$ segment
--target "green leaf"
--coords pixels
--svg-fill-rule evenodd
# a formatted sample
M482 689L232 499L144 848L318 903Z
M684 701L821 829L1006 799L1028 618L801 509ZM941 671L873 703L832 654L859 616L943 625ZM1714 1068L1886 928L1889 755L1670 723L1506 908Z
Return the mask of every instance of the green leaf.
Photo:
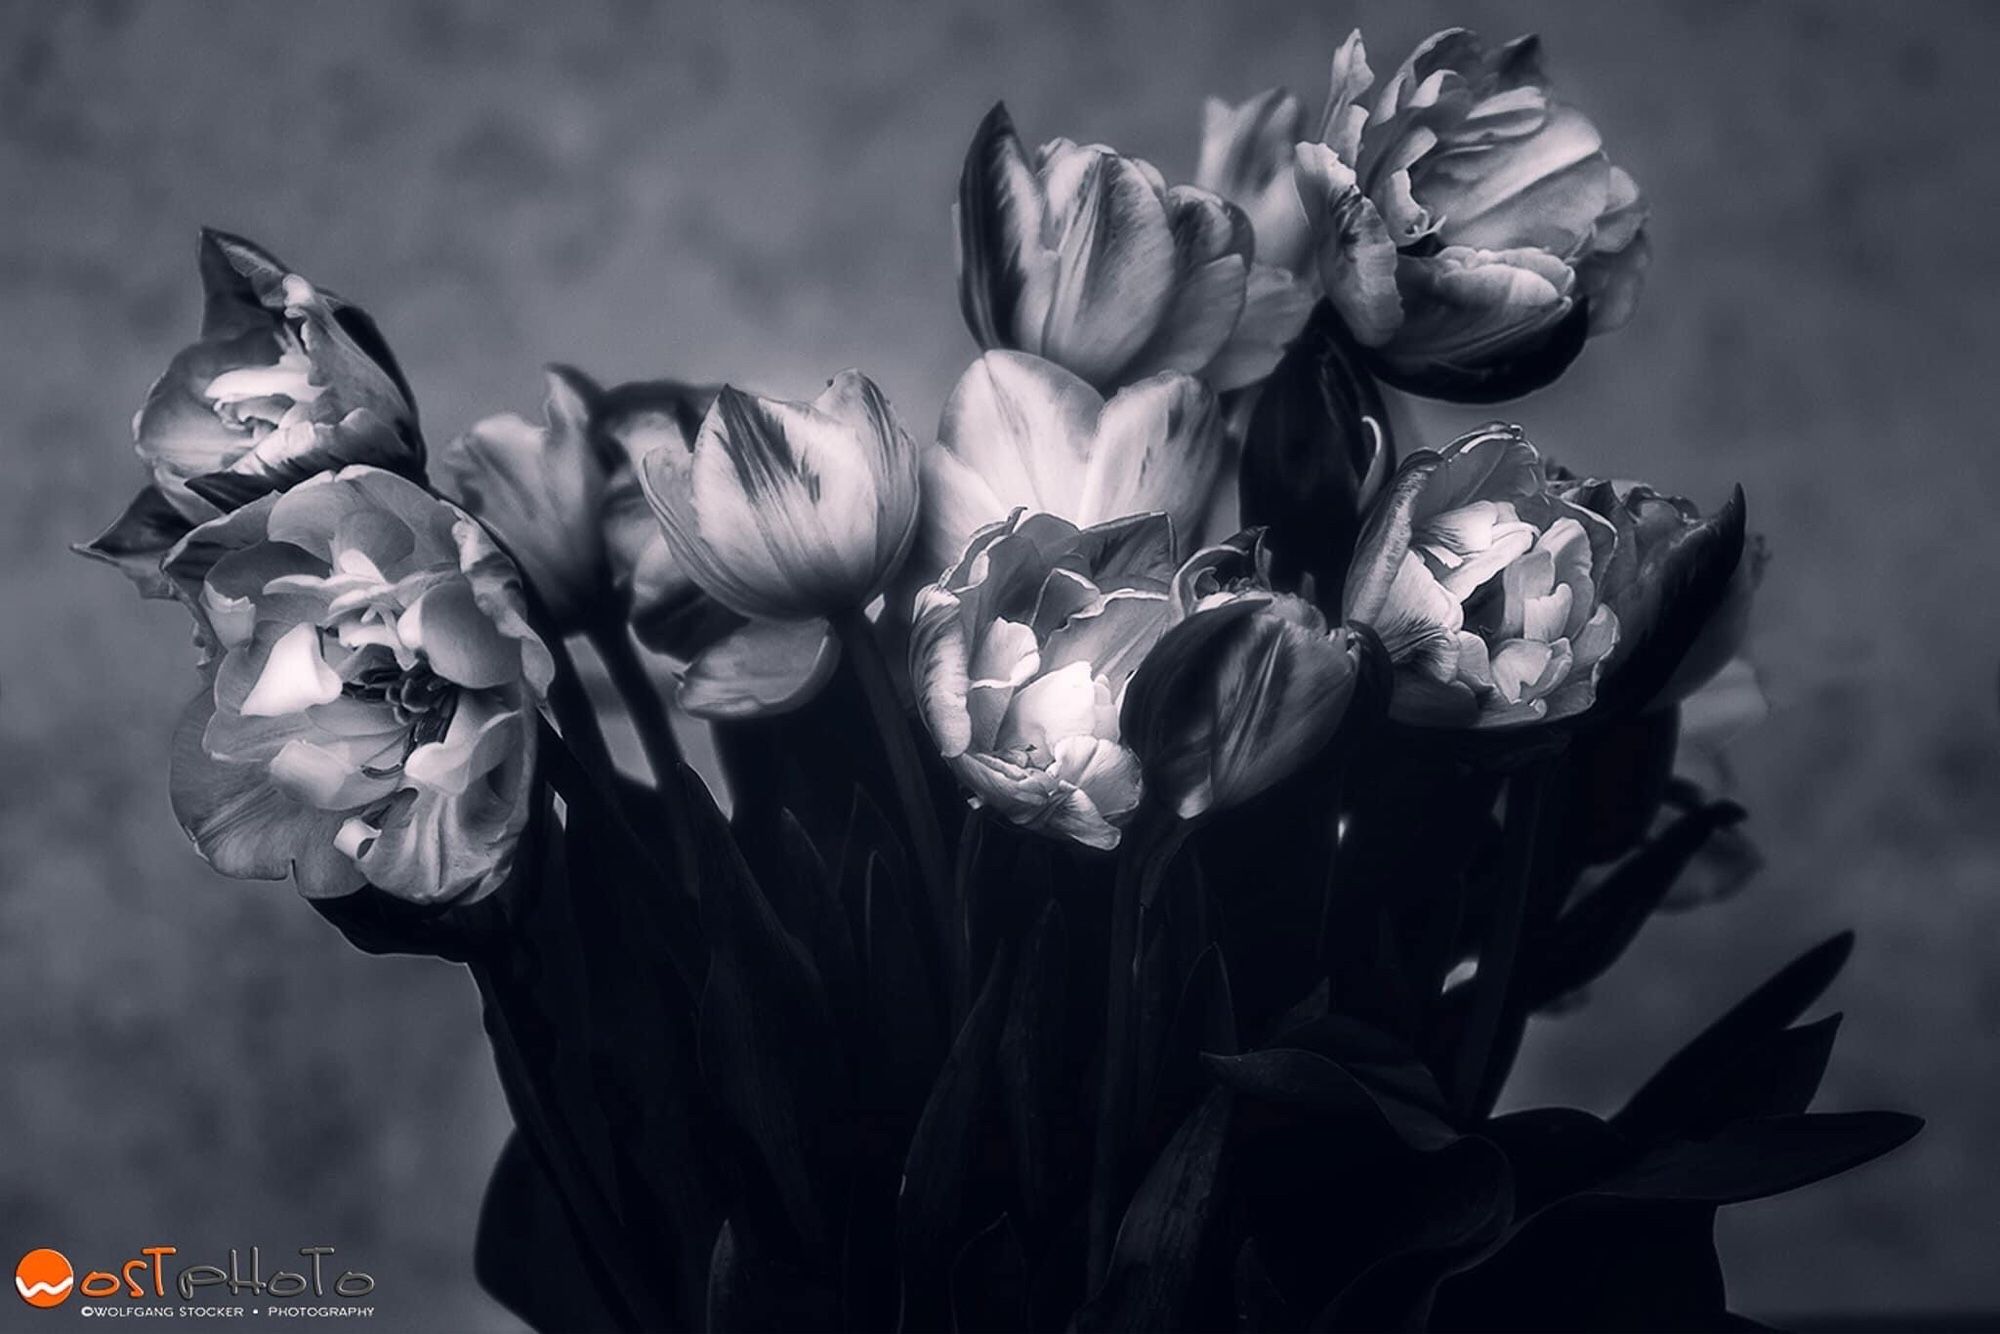
M1456 1131L1431 1108L1408 1101L1395 1087L1397 1080L1371 1086L1336 1062L1315 1052L1296 1048L1276 1048L1229 1057L1207 1054L1203 1059L1212 1073L1225 1085L1247 1096L1276 1104L1332 1115L1360 1112L1371 1115L1412 1148L1427 1152L1439 1150L1459 1138Z
M1183 1311L1195 1281L1196 1265L1220 1196L1219 1180L1232 1110L1231 1095L1215 1089L1187 1119L1148 1172L1127 1209L1115 1242L1105 1284L1076 1315L1074 1328L1081 1332L1108 1330L1150 1331L1183 1328Z
M1558 917L1536 949L1536 963L1526 981L1528 1007L1536 1011L1589 984L1610 968L1631 944L1712 834L1741 822L1747 814L1740 806L1727 801L1714 803L1684 815L1613 870L1600 886Z
M1780 1115L1736 1122L1706 1140L1675 1142L1653 1151L1630 1168L1591 1189L1590 1193L1621 1199L1675 1201L1722 1205L1773 1196L1840 1174L1901 1146L1923 1129L1922 1119L1899 1112L1865 1112Z
M474 1273L481 1286L506 1309L535 1330L614 1329L621 1324L602 1294L605 1280L575 1229L555 1189L533 1157L520 1131L511 1131L498 1158L481 1203L474 1245Z
M1646 1142L1671 1131L1684 1117L1688 1108L1699 1105L1717 1074L1737 1064L1745 1053L1795 1021L1831 983L1852 951L1854 936L1844 931L1801 955L1735 1006L1664 1064L1612 1119L1611 1125L1635 1141Z

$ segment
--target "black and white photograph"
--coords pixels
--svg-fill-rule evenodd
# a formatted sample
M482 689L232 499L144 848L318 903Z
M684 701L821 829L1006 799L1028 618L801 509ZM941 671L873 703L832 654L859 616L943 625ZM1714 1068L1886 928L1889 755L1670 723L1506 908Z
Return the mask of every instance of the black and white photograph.
M575 0L6 0L0 40L0 1250L15 1269L0 1331L357 1329L385 1334L1011 1334L1599 1331L2000 1332L2000 193L2000 6L1980 0Z

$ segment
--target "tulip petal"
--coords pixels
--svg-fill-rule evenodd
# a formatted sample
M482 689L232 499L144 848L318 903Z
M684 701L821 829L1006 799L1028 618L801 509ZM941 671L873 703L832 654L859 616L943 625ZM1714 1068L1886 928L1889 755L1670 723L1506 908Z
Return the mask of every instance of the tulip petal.
M839 660L839 642L824 619L799 622L751 621L720 639L695 658L681 675L676 701L689 715L713 721L726 721L778 715L801 707L815 697L831 676Z
M428 591L402 613L396 630L407 647L421 652L437 675L467 689L491 689L519 678L523 659L519 644L502 633L476 599L468 582L453 579Z
M1229 449L1215 395L1200 380L1172 371L1138 382L1117 393L1103 409L1079 496L1074 502L1077 521L1085 526L1152 512L1166 514L1176 532L1191 542L1200 537L1211 498Z
M1239 206L1249 219L1255 239L1254 257L1259 263L1294 271L1304 263L1309 249L1309 226L1292 182L1292 146L1303 137L1301 100L1283 88L1272 88L1235 106L1211 97L1204 102L1202 141L1193 182Z
M960 303L967 325L982 348L1020 347L1037 352L1054 290L1056 260L1043 246L1047 212L1041 186L1014 129L1004 104L996 104L984 117L973 138L961 174L954 219L958 242Z
M303 850L322 845L330 848L342 816L305 808L271 784L265 763L237 763L214 758L203 745L214 703L206 690L190 702L174 735L170 788L174 816L204 857L219 873L238 879L282 879L293 870L294 861L308 856ZM328 892L350 892L360 885L360 876L350 874L343 885L316 884ZM300 876L301 889L307 888L306 877Z
M1243 312L1230 338L1203 372L1204 378L1219 392L1246 387L1269 376L1302 330L1318 297L1311 284L1290 270L1257 263L1249 271Z
M1085 381L1049 360L1011 351L991 351L968 367L947 399L939 425L939 449L926 452L926 548L942 562L956 556L973 530L1001 519L1018 506L1072 517L1081 474L1087 463L1103 400ZM959 462L962 469L937 460L940 454Z
M1403 303L1396 284L1398 254L1375 204L1361 192L1352 169L1323 144L1302 143L1296 147L1297 179L1302 203L1313 226L1318 272L1324 291L1357 342L1366 347L1379 346L1388 341L1403 321Z
M165 598L173 595L173 582L161 571L161 563L173 547L191 530L187 519L167 499L158 486L149 484L136 495L121 515L107 529L92 540L72 547L77 553L116 566L132 580L144 598Z
M1175 243L1161 195L1142 167L1105 149L1058 144L1048 149L1039 173L1047 197L1056 266L1054 287L1047 315L1035 339L1024 335L1020 345L1062 364L1096 385L1112 382L1153 334L1166 312L1175 284Z

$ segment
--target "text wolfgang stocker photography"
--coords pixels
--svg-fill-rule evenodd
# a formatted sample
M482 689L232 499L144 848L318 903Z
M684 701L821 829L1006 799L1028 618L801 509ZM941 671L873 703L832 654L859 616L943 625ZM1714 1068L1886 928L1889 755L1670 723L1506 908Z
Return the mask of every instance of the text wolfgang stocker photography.
M503 415L427 439L389 330L260 243L211 230L196 248L200 329L137 408L138 492L85 552L188 611L195 642L167 787L193 847L226 876L285 881L361 951L441 956L471 973L515 1128L487 1192L471 1263L490 1292L535 1328L881 1330L1734 1328L1715 1242L1716 1210L1807 1186L1898 1148L1920 1128L1904 1113L1809 1110L1832 1048L1833 1021L1800 1022L1849 953L1840 925L1697 1033L1609 1116L1561 1106L1495 1113L1530 1016L1581 1003L1669 898L1740 872L1742 808L1703 786L1692 763L1763 707L1743 644L1765 551L1740 488L1706 505L1538 448L1532 403L1452 440L1419 437L1409 402L1502 403L1619 354L1613 333L1643 299L1649 199L1582 109L1563 99L1532 36L1496 45L1454 28L1376 70L1358 32L1335 50L1323 109L1282 90L1206 107L1194 180L993 108L970 134L952 216L970 362L918 435L860 364L809 384L608 383L552 366L542 421ZM610 737L636 736L644 769L615 764ZM716 759L682 758L700 725Z

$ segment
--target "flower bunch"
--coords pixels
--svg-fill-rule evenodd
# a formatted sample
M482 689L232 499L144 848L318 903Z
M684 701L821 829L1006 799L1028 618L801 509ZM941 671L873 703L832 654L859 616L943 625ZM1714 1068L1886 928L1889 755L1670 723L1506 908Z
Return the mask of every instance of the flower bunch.
M1494 1111L1532 1016L1576 1003L1745 814L1678 771L1683 719L1754 714L1743 653L1762 556L1739 491L1720 508L1551 464L1519 426L1495 423L1426 449L1391 429L1400 392L1479 402L1538 389L1637 300L1645 210L1588 119L1554 95L1531 38L1491 50L1457 29L1423 42L1377 91L1358 34L1332 55L1330 103L1315 128L1283 90L1210 108L1194 184L1108 147L1055 139L1031 154L997 106L974 131L958 194L959 296L973 346L934 428L914 436L876 379L849 369L799 398L665 379L609 385L551 366L538 420L503 412L470 423L427 462L409 389L373 320L244 240L202 236L203 327L144 400L135 433L148 484L87 551L192 614L197 690L173 738L170 789L179 823L219 873L295 883L358 947L457 959L475 978L517 1134L495 1171L476 1244L481 1280L536 1328L1482 1328L1724 1326L1713 1212L1836 1173L1907 1140L1910 1118L1807 1111L1829 1051L1825 1024L1794 1024L1840 966L1840 938L1801 958L1667 1065L1617 1114ZM637 736L643 769L606 737ZM699 767L679 747L705 726Z

